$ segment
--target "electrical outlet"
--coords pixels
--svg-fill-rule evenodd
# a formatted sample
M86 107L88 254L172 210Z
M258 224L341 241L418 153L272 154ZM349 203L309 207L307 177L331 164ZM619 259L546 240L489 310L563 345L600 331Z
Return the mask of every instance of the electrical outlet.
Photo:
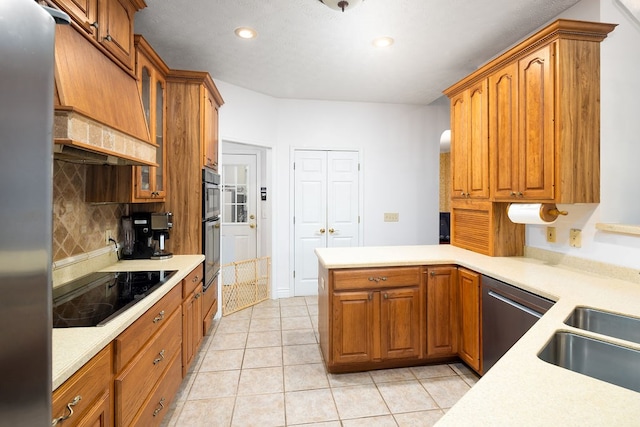
M579 229L570 229L570 246L576 248L580 248L581 246L581 230Z
M546 241L551 243L555 243L556 241L556 228L554 227L547 227L546 232Z
M107 245L111 244L110 240L112 237L112 230L109 230L109 229L105 231L105 245Z
M384 213L384 222L398 222L399 220L399 213Z

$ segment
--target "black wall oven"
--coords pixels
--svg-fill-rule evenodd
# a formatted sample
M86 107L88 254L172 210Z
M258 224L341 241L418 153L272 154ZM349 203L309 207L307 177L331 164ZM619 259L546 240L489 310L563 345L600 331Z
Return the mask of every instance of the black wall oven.
M203 252L205 256L205 267L204 292L206 292L214 280L220 269L220 176L213 170L205 167L203 170L203 220Z

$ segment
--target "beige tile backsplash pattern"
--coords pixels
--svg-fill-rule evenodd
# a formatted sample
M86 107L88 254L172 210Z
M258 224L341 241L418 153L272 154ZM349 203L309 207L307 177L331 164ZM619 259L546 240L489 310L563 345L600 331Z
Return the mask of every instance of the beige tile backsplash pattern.
M87 166L71 163L54 160L53 181L53 261L59 260L105 247L104 234L107 229L112 230L118 239L120 230L120 219L124 212L125 204L115 204L97 205L84 202L85 178Z

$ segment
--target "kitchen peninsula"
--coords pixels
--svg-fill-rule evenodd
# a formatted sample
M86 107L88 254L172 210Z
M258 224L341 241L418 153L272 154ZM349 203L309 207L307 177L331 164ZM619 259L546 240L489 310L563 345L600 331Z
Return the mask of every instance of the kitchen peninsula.
M637 393L542 361L536 356L557 330L567 330L583 336L590 336L639 350L640 345L572 328L563 323L576 306L585 306L640 317L640 284L615 278L615 267L610 271L601 271L599 275L530 257L490 257L449 245L423 246L336 248L315 249L319 262L319 321L320 343L326 361L331 358L328 341L340 310L329 311L330 301L340 297L332 288L335 272L343 275L347 272L383 269L389 271L399 268L420 268L427 270L436 266L455 266L489 276L557 302L439 422L438 425L520 425L533 422L537 425L575 424L580 425L629 425L640 419L640 405ZM386 288L386 280L376 281L377 275L370 273L371 281L366 277L368 292ZM450 327L456 341L458 328L455 321ZM357 288L359 281L355 281L349 288ZM427 357L422 363L430 363ZM422 330L431 329L425 325Z

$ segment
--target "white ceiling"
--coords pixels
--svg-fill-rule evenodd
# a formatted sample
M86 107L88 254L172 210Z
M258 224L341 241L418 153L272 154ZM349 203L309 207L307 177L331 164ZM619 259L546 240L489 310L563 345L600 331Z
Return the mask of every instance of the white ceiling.
M146 0L148 7L136 14L135 32L143 35L171 68L208 71L213 78L279 98L421 104L428 104L442 95L442 91L580 0L365 0L357 7L344 13L333 10L316 0ZM248 25L258 31L257 39L243 41L235 36L234 28ZM370 42L378 36L392 36L396 43L390 48L374 48Z

